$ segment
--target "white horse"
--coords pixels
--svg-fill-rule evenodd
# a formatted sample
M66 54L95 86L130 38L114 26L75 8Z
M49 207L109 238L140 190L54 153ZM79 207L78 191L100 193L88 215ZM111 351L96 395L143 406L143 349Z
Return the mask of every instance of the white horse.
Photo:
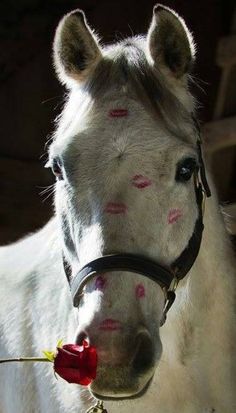
M77 10L65 16L58 26L54 44L55 67L60 79L69 89L68 99L59 121L49 153L49 162L56 177L55 216L42 230L12 245L1 248L0 319L0 357L39 356L42 349L54 349L58 339L63 338L64 342L80 342L85 336L98 350L97 377L88 389L55 378L51 364L0 364L0 413L83 413L94 404L95 397L106 400L105 405L109 413L207 413L234 413L236 409L236 343L235 302L236 292L235 263L214 192L206 202L203 235L199 254L196 258L201 237L201 208L199 174L200 166L202 184L206 186L200 152L198 131L193 118L194 100L188 89L188 72L195 55L192 37L182 19L168 8L159 5L154 8L153 19L146 37L134 37L103 48L87 24L83 12ZM103 270L87 277L80 288L77 283L81 268L96 259L110 254L120 254L121 258L133 256L141 267L146 262L146 268L134 271L129 262L107 271ZM165 323L160 328L168 287L167 277L180 278L176 292L176 300L169 312ZM183 278L176 268L186 267L190 259L188 274ZM77 307L73 307L72 298L65 272L68 276Z

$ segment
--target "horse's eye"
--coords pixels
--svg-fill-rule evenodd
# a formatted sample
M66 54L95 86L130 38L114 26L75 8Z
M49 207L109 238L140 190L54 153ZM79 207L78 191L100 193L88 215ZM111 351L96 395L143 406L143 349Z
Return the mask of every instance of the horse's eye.
M52 167L51 165L52 171L53 173L58 180L62 180L63 178L62 169L60 164L60 160L58 158L54 158L52 162Z
M192 158L186 158L178 164L175 179L179 182L185 182L189 180L190 180L191 177L197 166L196 160Z

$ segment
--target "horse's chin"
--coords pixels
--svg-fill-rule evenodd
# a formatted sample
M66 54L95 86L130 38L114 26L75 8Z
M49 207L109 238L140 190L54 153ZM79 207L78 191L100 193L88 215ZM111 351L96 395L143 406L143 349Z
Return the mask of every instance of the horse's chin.
M142 397L147 391L149 387L152 380L151 378L146 384L142 390L138 391L139 392L133 394L133 393L130 394L129 392L122 394L123 393L109 394L106 395L97 393L91 390L91 387L90 390L91 394L97 399L105 401L119 401L129 399L136 399Z
M96 398L102 400L116 401L128 399L134 399L142 397L147 391L150 385L153 376L153 372L149 374L142 378L138 377L132 377L127 374L126 377L119 371L115 379L114 369L113 372L112 377L109 378L110 375L98 374L96 379L92 383L89 389L92 395ZM106 377L106 379L103 378Z

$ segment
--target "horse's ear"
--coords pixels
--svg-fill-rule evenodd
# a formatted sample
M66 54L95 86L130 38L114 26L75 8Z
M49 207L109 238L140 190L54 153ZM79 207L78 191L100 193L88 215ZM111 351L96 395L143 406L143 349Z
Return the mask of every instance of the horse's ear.
M53 48L55 68L59 78L63 83L70 87L76 81L80 82L86 79L102 57L101 51L98 44L98 40L88 25L84 14L81 10L77 9L68 14L63 17L58 26L55 35Z
M150 53L154 64L161 69L169 68L168 69L176 78L180 78L189 71L194 60L195 50L193 39L184 21L177 13L165 6L158 4L153 8L153 17L147 38Z

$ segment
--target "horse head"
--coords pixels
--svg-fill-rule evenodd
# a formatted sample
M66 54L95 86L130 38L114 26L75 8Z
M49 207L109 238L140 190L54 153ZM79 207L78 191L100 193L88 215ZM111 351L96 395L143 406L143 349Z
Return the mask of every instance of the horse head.
M192 37L183 20L169 8L158 5L154 7L151 25L146 36L136 36L104 47L88 24L82 10L76 10L66 15L60 22L56 32L54 44L54 62L59 78L68 88L68 97L57 127L49 153L49 162L56 179L55 208L62 239L62 254L70 271L69 280L71 284L82 267L99 258L116 254L128 254L155 262L164 268L170 268L186 248L194 232L199 215L199 206L196 199L196 178L199 168L198 131L193 120L194 100L188 89L188 74L194 58L194 47ZM129 266L122 268L96 270L86 281L79 293L75 310L78 317L78 328L75 339L78 344L85 338L98 349L98 375L90 387L91 392L99 398L121 398L138 397L146 391L161 358L162 348L160 337L160 325L166 298L164 289L159 283L137 271L130 271Z

